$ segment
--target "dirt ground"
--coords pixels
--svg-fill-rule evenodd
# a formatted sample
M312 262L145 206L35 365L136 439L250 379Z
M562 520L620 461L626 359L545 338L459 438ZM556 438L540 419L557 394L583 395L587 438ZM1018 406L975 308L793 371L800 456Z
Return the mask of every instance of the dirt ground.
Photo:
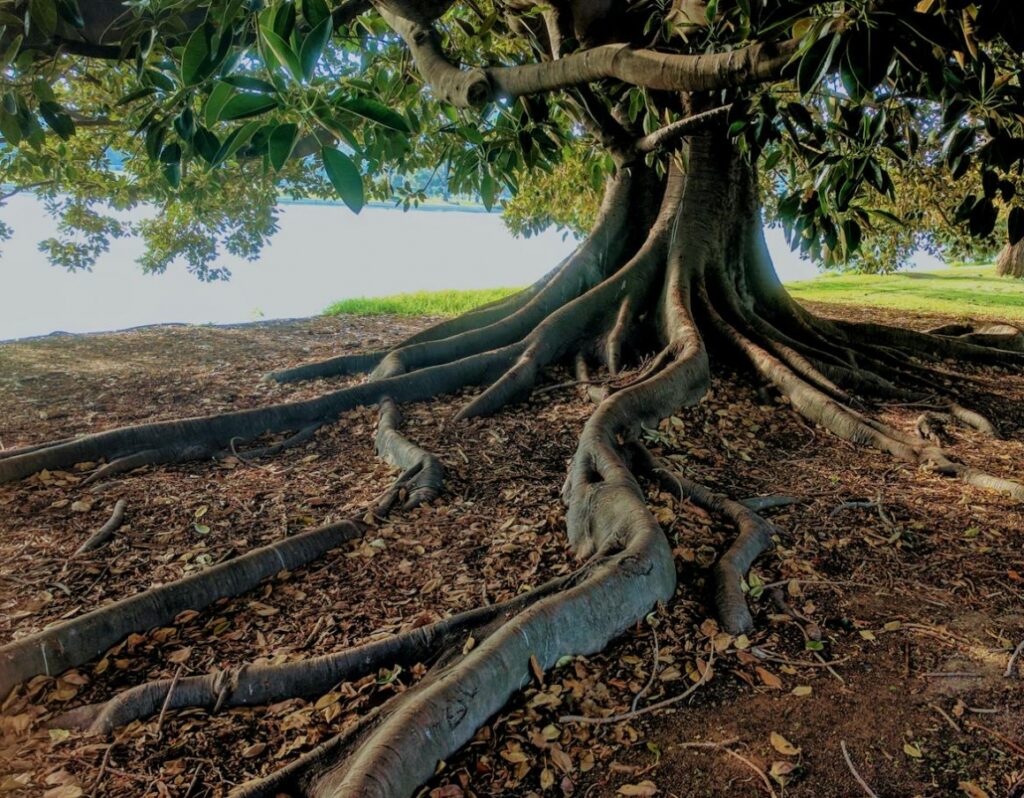
M870 794L858 777L880 796L1021 798L1024 773L1024 660L1006 674L1011 653L1024 638L1024 513L1007 498L973 489L844 442L801 422L779 402L742 379L724 376L701 405L664 422L648 441L684 473L736 497L787 494L800 502L770 513L782 531L776 549L756 562L749 586L758 631L737 640L719 632L708 609L710 566L735 534L727 524L650 487L651 504L675 545L680 584L675 598L598 656L571 659L518 696L423 788L424 796L755 796L843 798ZM565 546L559 489L580 428L591 409L575 387L549 391L491 419L449 423L465 396L407 408L407 435L442 458L449 473L445 494L433 504L381 523L365 537L296 572L282 572L251 593L130 638L98 659L56 679L39 677L14 690L0 706L0 796L224 796L237 783L273 771L347 726L380 701L415 682L424 669L384 671L316 698L217 713L188 709L128 725L107 741L48 726L48 720L71 707L102 700L146 679L204 673L258 659L282 661L333 651L501 599L574 568ZM387 488L395 473L373 456L374 411L355 410L303 446L257 462L238 459L150 468L86 487L80 484L94 463L0 487L0 644L314 525L349 516ZM342 382L273 386L257 379L265 371L399 339L428 320L340 317L237 327L164 327L90 336L57 336L0 345L0 446L7 448L138 421L171 418L315 395ZM1024 376L973 368L962 395L996 421L1006 440L990 441L957 429L948 449L958 458L1001 475L1024 479ZM118 498L127 502L127 521L109 545L89 556L71 556L85 538L105 522ZM827 308L823 312L927 328L941 317ZM566 714L598 718L678 697L693 687L685 700L612 724L561 720ZM911 430L918 411L892 406L881 412L894 425Z

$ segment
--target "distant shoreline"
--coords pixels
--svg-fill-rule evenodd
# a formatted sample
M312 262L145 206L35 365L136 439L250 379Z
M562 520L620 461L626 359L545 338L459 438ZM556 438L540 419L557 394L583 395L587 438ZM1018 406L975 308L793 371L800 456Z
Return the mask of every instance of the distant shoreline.
M482 204L476 203L459 204L444 202L428 202L419 204L418 206L410 205L408 212L418 211L451 213L456 212L486 214L490 213L501 214L500 209L496 208L489 212ZM341 200L330 200L311 198L280 197L278 201L280 205L346 206ZM381 201L374 201L366 203L365 207L370 208L389 210L405 210L400 206L393 203Z

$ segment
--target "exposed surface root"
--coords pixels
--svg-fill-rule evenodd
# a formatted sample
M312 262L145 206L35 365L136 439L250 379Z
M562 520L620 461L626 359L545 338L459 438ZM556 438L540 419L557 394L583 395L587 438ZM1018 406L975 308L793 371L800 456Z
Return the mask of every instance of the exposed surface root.
M124 521L126 503L125 499L119 499L115 504L110 518L101 528L87 538L75 552L75 556L97 549L101 546L114 534Z
M362 525L352 521L343 521L295 535L174 582L150 589L0 647L0 695L6 695L16 684L39 674L54 675L81 664L102 653L132 632L144 631L167 623L184 610L202 609L218 599L238 595L256 586L260 581L283 570L292 569L313 561L327 551L362 534Z
M491 381L520 353L520 347L513 346L415 372L353 386L313 399L218 415L132 426L89 435L0 460L0 482L19 479L44 469L63 468L82 462L109 459L104 476L152 463L176 462L212 456L229 448L230 441L255 439L265 434L305 428L334 421L342 412L389 397L402 402L426 399L470 385Z
M774 547L773 536L780 533L776 526L762 517L746 503L734 500L692 480L658 462L645 447L637 446L637 457L645 471L662 484L665 489L679 494L707 512L727 517L738 529L739 535L717 562L715 568L715 605L721 627L733 634L749 633L754 627L743 588L749 568L759 556ZM781 506L776 503L761 502L758 506ZM788 497L780 497L787 504L793 501Z
M193 707L216 708L263 705L279 700L323 694L339 682L356 680L383 667L408 666L430 660L446 647L463 645L466 634L490 623L500 616L517 611L563 587L566 579L558 579L506 602L474 609L388 638L319 657L278 664L247 664L229 672L216 671L207 675L151 682L126 690L106 703L81 707L55 719L54 726L85 729L94 734L108 734L118 727L161 711Z
M410 509L433 500L439 495L443 487L444 469L439 459L404 437L399 430L402 419L396 403L386 396L380 403L380 414L375 443L377 453L390 464L402 469L402 473L391 488L378 503L377 512L384 516L401 500L403 509Z
M320 424L310 424L278 443L266 446L239 452L236 447L237 439L232 439L229 443L230 454L244 461L256 458L273 456L292 447L301 445L311 439L320 427ZM226 457L226 452L221 455Z

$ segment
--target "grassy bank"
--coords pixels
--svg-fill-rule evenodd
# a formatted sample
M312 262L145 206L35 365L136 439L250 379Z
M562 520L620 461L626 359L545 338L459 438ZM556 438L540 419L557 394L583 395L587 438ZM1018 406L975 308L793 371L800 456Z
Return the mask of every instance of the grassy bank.
M1024 281L997 277L992 267L957 267L940 271L902 273L882 276L876 275L829 274L811 280L789 283L787 287L797 299L818 302L935 312L955 316L989 317L1024 322ZM456 315L508 295L518 289L500 288L487 290L420 292L373 298L356 298L337 302L324 311L329 315L349 314L372 315L390 314L410 316L427 315Z
M940 271L899 273L885 276L842 274L823 275L812 280L790 283L786 287L798 299L818 302L935 312L956 316L987 317L1024 321L1024 280L996 277L993 267L956 267Z
M325 315L391 315L410 316L439 315L443 316L456 315L503 298L518 290L514 288L494 288L496 289L427 291L405 293L381 297L364 297L342 300L331 305L324 311Z

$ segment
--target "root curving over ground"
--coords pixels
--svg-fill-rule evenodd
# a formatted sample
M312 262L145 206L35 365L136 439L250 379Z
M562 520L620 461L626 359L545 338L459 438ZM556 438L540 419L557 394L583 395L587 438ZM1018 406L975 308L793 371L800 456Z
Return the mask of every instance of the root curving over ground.
M127 638L257 587L268 576L305 565L362 534L386 514L408 512L423 502L444 501L444 469L439 459L402 430L399 407L482 386L451 420L452 425L499 412L541 388L547 370L571 363L597 405L582 430L561 491L568 544L577 560L570 572L499 603L482 605L389 637L316 657L137 684L102 704L72 709L54 723L107 735L135 720L180 709L259 705L321 694L339 682L357 680L389 667L430 664L423 679L369 710L358 722L267 776L238 785L234 796L306 795L327 798L393 798L410 795L518 691L568 656L594 654L676 592L676 568L669 539L648 505L641 478L732 524L736 536L715 565L714 601L721 629L736 635L754 630L745 590L748 569L783 533L763 515L773 502L744 502L696 482L648 449L645 438L664 419L700 403L718 369L736 370L777 396L804 420L841 438L968 484L1024 500L1024 485L955 461L942 449L942 437L959 424L996 438L999 425L965 403L961 388L978 382L976 363L1018 369L1024 364L1024 333L1006 324L982 329L949 326L925 333L885 325L824 320L792 302L779 282L765 248L753 171L719 136L697 135L688 146L686 170L675 160L663 177L637 161L623 162L609 185L594 233L543 280L513 297L426 330L387 350L343 356L267 375L278 382L369 374L323 396L231 413L138 425L0 452L0 482L88 462L99 464L90 478L98 483L139 467L215 458L254 464L301 444L357 407L377 406L376 453L401 472L391 487L347 519L282 539L190 576L111 603L0 647L0 695L39 675L51 676L94 659ZM903 431L881 421L879 409L887 402L921 409L917 430Z

